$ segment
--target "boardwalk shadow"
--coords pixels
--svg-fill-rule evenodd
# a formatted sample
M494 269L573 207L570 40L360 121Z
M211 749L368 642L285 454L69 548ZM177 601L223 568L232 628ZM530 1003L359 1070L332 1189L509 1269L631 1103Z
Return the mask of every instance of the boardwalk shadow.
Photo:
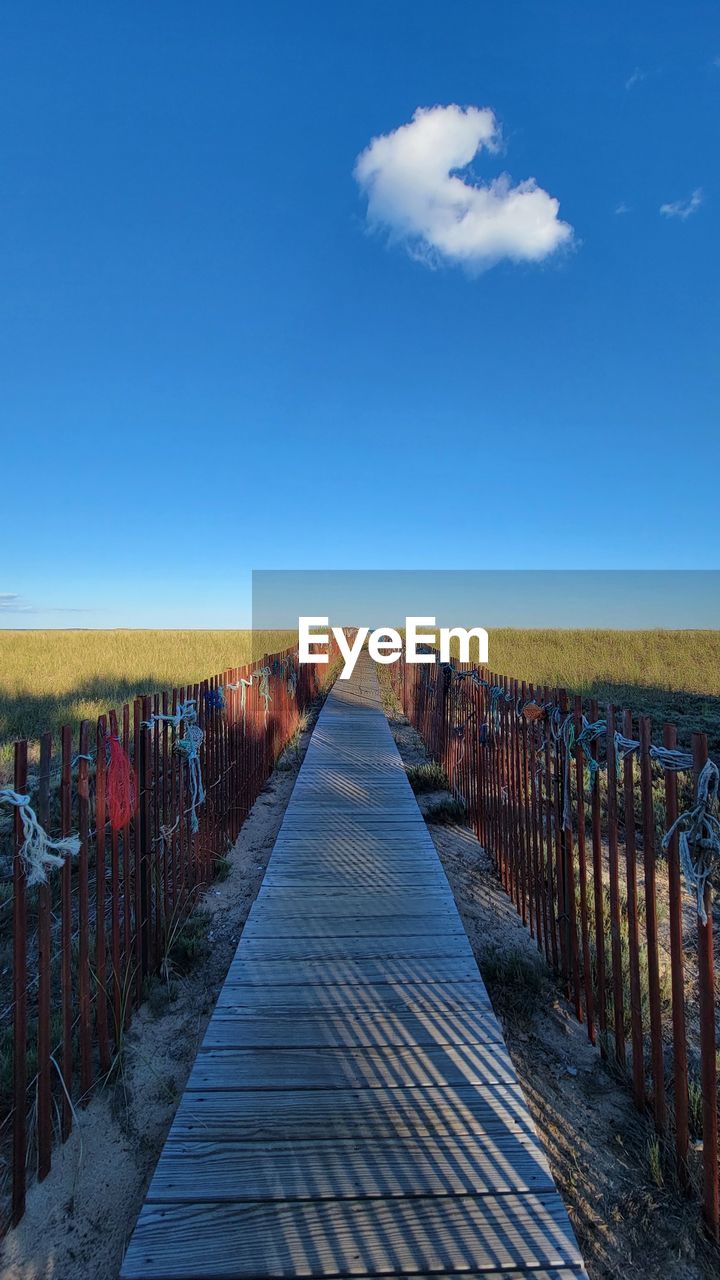
M82 718L92 719L113 709L120 710L124 704L132 702L137 696L162 692L168 687L166 682L151 673L145 673L132 679L120 680L114 675L98 676L56 693L41 694L25 691L14 694L0 690L0 744L4 745L17 738L35 739L48 730L56 737L63 726L69 724L76 730Z
M600 716L604 716L608 702L620 709L631 708L637 725L637 716L642 714L651 716L654 742L662 743L662 727L665 722L676 724L680 745L690 746L692 731L707 732L711 754L720 754L720 696L668 689L654 685L630 684L607 681L597 681L588 690L582 689L584 698L594 697L598 700Z

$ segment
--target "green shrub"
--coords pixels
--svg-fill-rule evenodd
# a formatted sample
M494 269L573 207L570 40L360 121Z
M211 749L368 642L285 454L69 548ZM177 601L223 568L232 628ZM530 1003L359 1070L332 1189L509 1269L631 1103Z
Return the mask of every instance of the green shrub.
M449 791L449 783L446 773L438 763L430 762L417 765L407 766L406 771L408 779L413 790L417 794L438 791Z

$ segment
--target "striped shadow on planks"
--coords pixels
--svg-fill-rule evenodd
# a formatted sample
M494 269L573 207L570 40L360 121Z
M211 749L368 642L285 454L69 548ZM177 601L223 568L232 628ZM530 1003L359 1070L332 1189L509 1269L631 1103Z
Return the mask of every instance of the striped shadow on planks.
M257 900L249 917L150 1187L123 1265L123 1280L249 1280L262 1277L484 1277L488 1280L574 1280L585 1275L576 1242L535 1131L439 860L419 812L382 711L373 666L364 656L350 682L336 684L318 720Z

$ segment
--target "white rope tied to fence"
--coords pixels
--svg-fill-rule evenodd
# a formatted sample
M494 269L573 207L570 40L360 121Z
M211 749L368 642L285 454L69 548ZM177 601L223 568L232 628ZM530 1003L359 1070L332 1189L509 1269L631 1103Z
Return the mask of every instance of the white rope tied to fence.
M720 820L717 815L720 774L717 767L711 760L707 760L698 778L697 801L693 809L681 814L668 830L662 841L662 849L666 851L674 835L678 833L680 861L683 873L690 887L697 895L697 913L704 926L708 923L704 901L705 887L716 866L720 865Z
M230 689L240 689L241 695L241 710L244 729L246 722L246 690L254 685L255 681L259 681L259 695L264 701L264 722L266 727L268 714L269 704L272 699L269 686L269 680L272 673L270 666L264 666L252 672L249 679L241 677L238 682L227 686ZM295 690L297 686L297 676L293 671L294 682L292 690L290 690L290 682L288 678L288 687L291 696L295 697Z
M241 696L241 710L243 725L243 730L245 730L246 722L246 689L251 686L253 682L252 674L249 680L242 677L236 682L227 685L227 689L232 690L240 690Z
M657 763L665 770L669 772L680 772L692 769L693 765L693 758L692 753L673 748L669 748L651 745L649 749L650 758Z
M70 836L55 840L51 839L40 824L34 811L31 806L29 796L20 794L11 789L0 789L0 802L18 809L22 825L24 840L19 852L24 865L29 886L47 882L47 872L49 867L63 865L67 856L77 856L81 846L80 839L76 836Z

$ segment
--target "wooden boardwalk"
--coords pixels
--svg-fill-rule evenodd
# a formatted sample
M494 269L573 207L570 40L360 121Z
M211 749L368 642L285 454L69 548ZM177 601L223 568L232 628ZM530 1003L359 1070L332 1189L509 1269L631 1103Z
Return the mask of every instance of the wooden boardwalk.
M192 1278L485 1276L486 1280L574 1280L585 1275L569 1222L545 1160L444 873L410 787L381 707L374 667L365 655L351 681L337 683L320 715L268 867L158 1165L122 1267L123 1280L188 1280Z

